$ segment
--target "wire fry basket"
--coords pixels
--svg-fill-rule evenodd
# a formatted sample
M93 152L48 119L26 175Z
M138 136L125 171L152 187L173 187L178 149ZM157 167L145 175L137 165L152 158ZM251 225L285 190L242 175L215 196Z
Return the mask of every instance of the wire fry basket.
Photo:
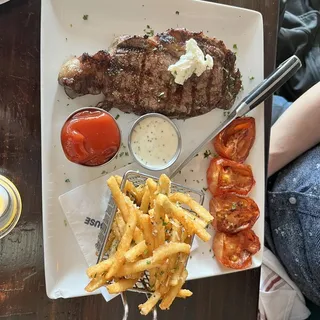
M109 235L111 231L112 225L116 214L117 208L112 196L110 196L105 214L98 237L96 245L98 256L97 263L108 258L108 253L104 249L108 240ZM122 180L120 187L122 191L124 187L127 180L133 183L136 188L140 185L144 185L148 178L152 178L156 182L158 182L159 178L146 174L130 170L125 173ZM172 182L171 185L171 192L178 192L188 194L196 201L202 206L204 199L204 192L197 190ZM149 273L146 271L143 276L130 291L141 293L148 295L153 293L149 283ZM124 293L122 293L121 296L124 308L124 313L123 320L127 319L129 310L126 297ZM153 320L157 319L156 308L154 308L153 313Z

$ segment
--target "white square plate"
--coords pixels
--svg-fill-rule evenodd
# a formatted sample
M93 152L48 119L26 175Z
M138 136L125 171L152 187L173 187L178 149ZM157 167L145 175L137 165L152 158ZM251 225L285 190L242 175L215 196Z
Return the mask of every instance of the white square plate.
M148 24L158 33L172 27L184 27L192 31L203 31L210 36L223 40L230 49L237 43L237 64L243 76L244 91L240 94L239 98L249 91L263 79L263 26L262 17L259 13L239 8L192 0L159 0L93 0L89 1L71 0L48 0L42 2L41 41L41 112L42 134L42 177L44 245L47 295L52 298L81 296L87 294L83 289L88 280L85 271L87 265L78 245L66 222L58 200L59 195L100 176L104 170L109 172L126 164L131 160L126 156L101 168L85 168L68 162L64 156L60 144L60 130L67 116L78 108L95 104L101 100L102 96L87 96L72 100L68 99L63 90L57 83L57 76L61 65L72 55L80 55L84 52L94 53L101 49L107 49L114 37L123 34L142 34ZM263 245L264 209L264 126L263 107L259 106L252 114L256 119L257 134L255 143L247 162L252 165L257 187L250 193L260 207L261 215L254 228ZM182 158L214 128L224 119L224 113L220 110L214 110L206 115L189 120L176 122L180 128L185 145L182 154ZM189 279L211 276L235 271L223 268L213 259L209 244L202 244L188 264ZM188 186L200 189L205 186L205 171L209 162L201 155L194 159L176 180L184 184L188 180ZM110 113L121 114L119 122L126 136L127 129L135 116L125 115L115 109ZM261 250L254 258L252 267L260 266L262 259ZM188 140L186 132L191 132L195 140ZM84 20L83 15L88 15L88 19Z

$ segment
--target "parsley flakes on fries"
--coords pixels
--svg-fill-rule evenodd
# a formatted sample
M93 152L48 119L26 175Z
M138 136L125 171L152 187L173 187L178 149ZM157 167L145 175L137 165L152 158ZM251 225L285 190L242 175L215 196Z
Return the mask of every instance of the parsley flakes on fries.
M188 275L186 264L191 248L191 239L195 234L204 241L208 241L211 237L205 228L211 222L213 218L209 212L187 194L179 193L171 193L171 180L165 175L161 175L157 184L152 178L147 179L145 185L136 186L127 180L122 192L120 188L122 178L118 176L113 176L108 179L107 183L110 189L117 208L116 214L105 250L109 252L109 258L87 269L87 274L91 282L85 287L89 293L105 285L108 292L114 294L133 288L136 283L143 275L147 271L149 275L149 283L153 293L146 302L138 306L142 315L147 315L159 301L161 310L169 309L175 298L186 298L191 296L192 292L182 288ZM191 209L186 211L185 207Z

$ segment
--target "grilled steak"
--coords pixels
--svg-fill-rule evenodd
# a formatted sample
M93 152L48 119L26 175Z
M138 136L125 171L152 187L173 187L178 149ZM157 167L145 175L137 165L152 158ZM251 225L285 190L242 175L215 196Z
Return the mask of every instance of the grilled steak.
M117 108L125 112L131 112L140 115L151 112L158 112L173 118L186 118L204 114L215 108L230 109L241 87L240 72L235 67L235 54L228 50L222 41L205 36L202 32L196 33L181 29L171 29L163 33L158 34L152 37L142 36L122 36L110 47L108 52L100 51L92 56L84 54L78 58L73 58L62 66L59 76L59 83L64 86L67 94L72 98L86 94L98 94L102 92L105 96L105 100L100 105L106 109ZM191 38L195 39L203 52L212 56L214 63L213 68L205 71L199 77L194 74L181 85L175 83L174 78L168 70L169 65L174 64L185 52L185 42Z

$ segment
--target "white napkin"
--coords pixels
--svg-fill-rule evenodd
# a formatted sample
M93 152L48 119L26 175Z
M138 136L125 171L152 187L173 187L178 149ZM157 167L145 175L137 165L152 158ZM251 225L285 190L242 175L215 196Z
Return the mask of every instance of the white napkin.
M89 266L96 264L97 260L96 250L95 246L107 206L110 196L110 191L106 183L109 176L114 175L118 175L122 176L127 170L136 170L136 165L132 164L114 171L112 174L105 175L98 178L67 192L59 197L60 204L70 226L72 231ZM101 292L105 299L109 301L118 295L110 295L105 288L102 288Z
M11 0L0 0L0 5L5 3Z
M96 244L101 225L110 196L110 191L105 181L112 175L118 175L122 176L127 170L137 170L138 168L136 164L132 164L119 169L107 175L98 178L76 188L60 196L59 199L61 206L70 227L73 232L88 265L89 266L96 264L97 260L95 245ZM110 295L105 288L102 288L101 292L106 300L109 301L117 295ZM198 248L198 242L195 236L195 238L192 245L191 252Z
M290 278L278 259L274 256L272 252L264 247L263 264L262 262L260 285L259 308L259 319L264 320L303 320L309 318L310 312L306 306L304 298L301 292Z

